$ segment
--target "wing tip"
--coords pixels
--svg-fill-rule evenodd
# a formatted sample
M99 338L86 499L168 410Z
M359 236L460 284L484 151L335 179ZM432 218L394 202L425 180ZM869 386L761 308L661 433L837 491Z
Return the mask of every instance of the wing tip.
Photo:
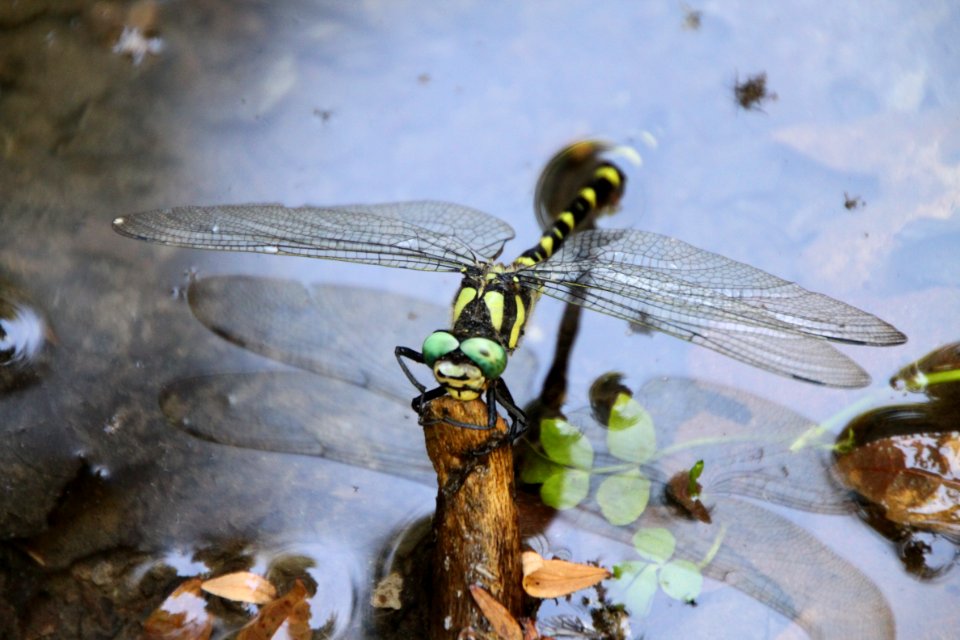
M871 376L863 370L858 367L857 373L852 371L848 372L843 377L831 378L825 377L821 379L809 377L794 373L788 374L791 379L824 387L843 389L857 389L866 387L870 385L872 381Z

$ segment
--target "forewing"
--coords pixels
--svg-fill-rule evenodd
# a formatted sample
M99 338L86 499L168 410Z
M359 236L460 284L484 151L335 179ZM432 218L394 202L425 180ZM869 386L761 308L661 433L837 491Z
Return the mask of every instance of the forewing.
M127 215L113 221L114 230L128 237L182 247L314 257L401 268L435 271L459 271L462 266L490 260L499 254L505 241L513 237L513 230L504 222L485 213L455 204L431 201L319 208L313 207L290 208L275 204L231 205L171 208Z
M822 294L810 292L797 285L750 266L692 246L673 238L636 230L594 230L574 235L552 259L520 272L533 283L541 282L545 294L650 327L770 371L831 386L856 387L869 383L869 376L854 362L828 344L827 340L858 344L885 345L902 343L906 338L893 327L874 316Z

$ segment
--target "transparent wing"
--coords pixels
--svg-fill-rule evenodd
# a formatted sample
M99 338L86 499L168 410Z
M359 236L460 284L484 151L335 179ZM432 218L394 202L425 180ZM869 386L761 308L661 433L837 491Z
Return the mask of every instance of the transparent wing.
M311 207L292 208L271 204L171 208L127 215L114 220L113 228L123 235L137 239L190 248L289 255L331 259L393 267L433 271L458 271L463 266L491 260L501 252L504 243L515 235L512 228L504 222L485 213L455 204L431 201L318 208Z
M637 230L593 230L574 235L552 259L520 271L530 286L541 286L547 295L650 327L719 352L765 370L829 386L854 387L867 385L870 377L849 358L832 347L827 341L872 345L888 345L904 343L906 337L890 325L872 315L824 295L813 292L748 265L697 248L670 237Z

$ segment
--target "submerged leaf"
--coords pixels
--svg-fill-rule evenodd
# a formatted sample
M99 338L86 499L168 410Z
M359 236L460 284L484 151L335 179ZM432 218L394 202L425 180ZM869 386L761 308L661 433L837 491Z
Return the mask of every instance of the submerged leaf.
M650 494L650 480L641 473L639 469L631 470L605 478L598 488L596 498L604 516L610 523L616 526L628 525L636 520L643 513L647 506Z
M591 586L607 578L612 574L603 567L552 559L545 559L534 552L528 551L523 553L523 588L529 595L540 598L557 598Z
M676 542L674 535L667 528L653 527L640 528L633 537L633 543L636 550L641 557L655 563L661 564L667 561L674 553Z
M385 609L387 608L398 610L402 608L403 575L398 571L394 571L381 579L376 585L370 599L371 607Z
M549 459L534 452L529 455L525 456L520 476L521 481L527 484L540 484L546 481L550 477L563 471L564 467Z
M545 504L559 510L571 509L581 503L588 496L590 484L590 476L588 472L576 469L562 468L559 472L548 478L541 486L541 498Z
M540 440L545 452L550 459L559 464L587 471L593 464L594 453L592 445L580 430L561 419L546 419L541 422L541 431Z
M702 590L703 578L698 566L690 561L679 559L668 562L662 566L659 572L659 583L664 592L670 597L680 601L689 603L695 601Z
M656 437L652 417L638 402L628 395L621 393L613 405L610 416L607 434L607 445L611 454L622 460L635 463L643 463L650 459L656 451Z
M628 561L617 566L617 581L622 592L622 600L633 615L642 617L647 615L650 611L654 597L658 589L658 565L640 561Z
M256 604L265 604L276 598L276 589L270 582L261 576L250 572L236 572L217 577L203 582L201 586L203 591L232 601Z
M211 635L213 622L206 610L206 603L201 593L201 579L195 578L182 584L144 621L142 639L147 640L207 640Z
M282 625L291 618L302 614L302 608L298 605L305 601L308 595L303 583L298 578L290 590L282 597L263 606L256 618L243 627L237 635L237 640L271 640ZM294 613L299 610L299 614Z

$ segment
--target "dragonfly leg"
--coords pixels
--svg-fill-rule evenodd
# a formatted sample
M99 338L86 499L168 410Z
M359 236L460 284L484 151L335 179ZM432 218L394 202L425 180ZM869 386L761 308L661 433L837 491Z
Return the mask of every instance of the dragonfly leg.
M493 428L488 425L478 425L459 421L448 417L437 420L432 420L428 422L423 422L423 409L425 404L444 395L447 391L442 387L437 387L414 398L412 404L413 409L421 416L421 425L428 426L433 424L444 423L454 426L467 429L485 431ZM494 427L495 423L496 415L494 415Z
M408 347L398 346L395 349L395 356L401 369L410 382L421 392L421 396L426 392L426 388L411 372L403 358L406 358L419 364L425 364L423 356L420 352L414 350Z
M447 391L442 387L438 387L429 391L424 388L419 396L415 396L412 400L411 405L413 409L418 415L422 415L424 407L427 403L444 395Z
M528 427L526 415L517 405L504 381L501 379L496 382L496 400L505 410L511 419L511 423L509 433L511 442L516 442L526 431ZM490 404L492 407L493 403L491 398Z

